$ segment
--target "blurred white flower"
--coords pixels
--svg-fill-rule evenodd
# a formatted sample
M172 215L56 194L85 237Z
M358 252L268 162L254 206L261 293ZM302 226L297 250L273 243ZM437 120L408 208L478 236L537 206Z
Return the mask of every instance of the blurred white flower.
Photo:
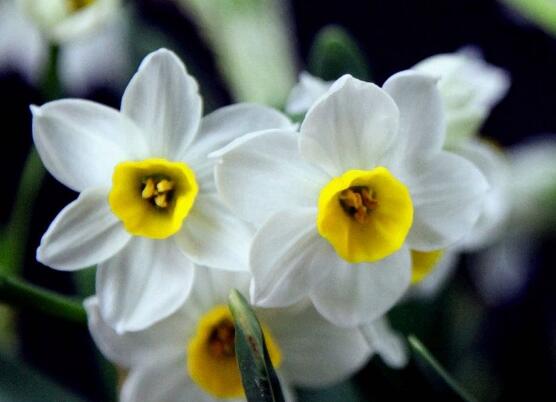
M87 34L96 29L117 12L121 5L121 0L17 0L18 4L23 12L25 12L46 35L49 40L58 43L69 41Z
M83 94L96 85L118 87L123 84L129 73L130 63L127 47L128 37L128 27L124 11L118 6L100 23L91 30L67 40L60 45L58 68L58 76L65 90L73 94ZM17 70L31 83L38 84L44 73L48 62L48 41L35 22L16 5L15 0L1 0L0 5L0 70Z
M119 332L142 329L174 312L184 301L190 290L194 275L193 262L216 268L240 270L245 268L251 229L230 214L216 196L213 180L213 162L205 156L246 132L273 127L290 127L290 121L278 112L261 106L241 104L219 109L201 120L202 104L196 81L187 73L184 65L172 52L162 49L147 56L124 92L121 112L93 102L72 99L51 102L39 107L33 107L33 137L42 161L53 176L81 195L57 216L42 239L37 254L38 260L49 266L63 270L73 270L97 264L97 292L103 317Z
M305 114L316 101L328 91L333 82L329 81L325 81L306 72L302 72L299 76L299 81L291 91L288 97L285 108L286 112L293 115L298 114Z
M439 78L438 86L441 93L446 115L447 131L446 143L450 145L477 135L481 126L489 115L491 110L507 93L510 83L510 79L507 72L484 61L476 50L465 49L455 53L435 55L422 61L414 66L414 70Z
M85 302L89 318L89 327L93 337L101 351L116 364L131 369L123 385L120 396L122 402L151 402L243 400L243 391L235 355L233 322L227 304L228 294L233 287L243 292L247 291L250 277L248 273L232 273L212 271L197 266L198 273L193 290L188 300L175 314L143 331L119 335L106 324L99 313L98 301L93 297ZM327 322L307 302L286 309L257 309L256 312L265 334L270 357L286 390L292 385L319 387L329 385L348 378L367 362L372 352L359 330L339 328Z
M341 77L309 111L298 133L288 130L275 130L253 133L237 140L212 156L221 158L215 172L218 192L239 216L259 227L251 248L250 263L254 277L251 292L254 303L264 307L290 305L308 295L322 316L341 326L353 326L372 321L381 316L399 300L409 285L411 276L410 250L431 251L449 246L465 235L478 218L483 197L488 187L484 178L473 165L461 157L441 150L444 140L444 124L442 103L434 80L415 72L407 71L395 75L386 82L383 89L347 76Z
M526 283L533 258L533 253L540 237L547 232L553 233L556 222L556 137L552 135L530 140L523 144L517 145L508 150L509 180L506 189L506 194L509 211L502 230L497 233L490 247L482 250L471 258L472 272L478 289L484 300L490 304L497 304L508 301L522 290Z

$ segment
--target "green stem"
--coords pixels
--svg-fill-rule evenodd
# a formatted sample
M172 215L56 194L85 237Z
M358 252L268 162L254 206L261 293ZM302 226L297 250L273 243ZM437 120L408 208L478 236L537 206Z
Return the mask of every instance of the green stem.
M44 98L49 101L54 100L60 98L62 93L61 86L58 75L59 46L55 44L50 44L49 49L49 55L48 64L41 82L42 93Z
M477 400L464 389L445 369L434 357L426 347L422 344L420 340L413 335L409 335L408 338L409 343L413 352L424 360L448 385L461 399L467 402L477 402Z
M556 4L550 0L505 0L506 3L521 13L525 17L531 20L552 35L556 35Z
M78 324L87 324L87 315L82 305L78 302L74 300L56 293L28 283L22 280L4 275L0 275L0 301L15 307L37 311Z
M0 261L3 266L2 272L13 275L20 275L22 271L32 215L31 212L39 191L45 174L45 170L36 150L32 148L26 160L14 203L13 211L4 233L5 238L0 247Z

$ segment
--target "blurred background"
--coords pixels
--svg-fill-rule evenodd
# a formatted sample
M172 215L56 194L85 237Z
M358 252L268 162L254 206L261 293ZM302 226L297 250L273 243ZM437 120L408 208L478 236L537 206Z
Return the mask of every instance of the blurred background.
M307 70L328 80L336 78L344 66L323 70L314 60L313 43L323 28L332 24L343 28L359 49L365 65L354 72L381 85L387 77L435 54L450 52L469 46L478 47L487 61L510 72L511 90L492 112L481 131L502 147L511 147L538 136L556 133L556 41L549 22L536 20L499 0L366 1L239 0L205 1L138 0L125 2L124 11L117 22L120 54L108 53L106 67L119 70L99 74L102 79L84 83L66 84L62 96L80 96L118 108L123 88L145 54L159 47L167 47L177 52L200 83L205 102L205 112L238 100L262 101L281 108L300 71ZM507 290L499 294L482 283L474 255L463 255L451 280L433 297L402 302L390 315L393 326L405 334L415 333L456 378L481 401L556 401L556 231L549 230L523 241L520 268ZM0 303L0 401L115 401L117 372L98 354L85 327L24 309L13 310ZM2 261L13 261L13 254L21 253L21 274L27 281L79 299L94 293L94 268L76 274L55 271L35 262L35 251L41 237L56 214L77 196L47 174L22 197L16 197L31 143L30 104L41 104L48 99L40 84L6 54L1 53L0 108L3 142L0 169L4 183L0 199L0 222L5 229L18 230L10 220L15 209L23 210L19 222L28 222L29 232L22 250L2 246ZM457 400L455 395L420 362L412 359L407 368L398 371L389 368L377 356L352 380L325 391L300 390L300 401L393 401L410 397L444 401ZM269 54L279 55L280 60L257 60ZM230 53L228 39L239 45ZM23 52L32 50L24 43L19 44ZM0 34L9 24L2 19Z

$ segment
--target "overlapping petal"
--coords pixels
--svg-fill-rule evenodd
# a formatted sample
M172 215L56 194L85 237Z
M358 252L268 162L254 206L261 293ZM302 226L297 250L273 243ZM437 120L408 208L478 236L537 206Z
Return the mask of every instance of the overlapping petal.
M116 216L111 212L107 200L107 190L103 188L87 190L81 193L78 199L66 206L58 215L42 238L40 246L37 251L37 260L48 266L63 270L73 270L87 267L104 261L114 255L124 247L132 236L124 230L123 226Z
M444 248L454 243L468 233L476 222L481 212L484 197L489 187L484 177L475 166L460 156L443 151L436 156L421 164L410 178L409 186L414 207L414 222L407 239L408 247L421 251L430 251Z
M268 130L240 138L215 155L221 159L215 169L217 189L225 203L244 220L259 225L275 213L290 207L316 207L319 190L328 180L326 175L300 158L297 144L298 134L292 131L282 130Z
M159 241L138 237L134 237L126 247L115 256L98 267L96 286L102 317L119 333L142 330L175 312L183 303L189 294L193 283L194 267L191 261L183 255L173 241Z
M384 259L374 263L350 264L337 258L332 269L328 269L328 276L310 290L310 296L317 310L330 321L340 326L347 327L354 327L377 319L390 309L402 296L410 284L411 270L410 253L405 247L401 250Z
M33 137L35 145L45 166L54 177L68 187L76 191L82 191L90 187L110 186L113 169L116 164L125 160L141 159L147 157L147 147L138 128L128 119L113 109L90 101L71 99L50 102L40 107L32 107L33 117Z
M161 322L141 331L119 334L104 321L100 312L97 296L85 299L84 306L87 312L89 330L97 346L105 356L122 367L129 368L150 361L163 353L183 354L185 338L185 332L176 330L183 323L180 314L176 314Z
M201 192L208 192L215 191L214 184L214 166L216 159L207 157L210 153L224 147L237 138L247 133L270 129L287 129L293 125L286 116L271 108L256 104L242 103L221 108L204 117L195 140L185 154L184 160L194 168Z
M268 323L273 335L278 341L284 357L281 371L297 385L312 387L321 387L342 381L354 373L366 363L373 352L358 329L349 329L337 327L324 319L312 306L307 305L301 308L295 306L288 309L272 310L258 310L258 316L263 322Z
M254 230L246 223L233 215L215 194L202 194L197 197L195 206L185 221L181 231L176 234L175 238L178 245L195 263L214 268L236 271L248 270L248 257L250 241Z
M396 139L398 130L399 114L398 108L392 99L385 91L373 84L361 81L349 76L344 76L333 84L328 93L319 100L308 112L301 126L300 151L305 159L325 170L330 176L337 176L351 169L369 169L378 165Z
M396 158L398 163L403 163L408 169L412 169L412 165L416 159L421 160L439 151L442 147L445 137L445 127L444 114L441 97L436 85L436 79L413 71L402 71L389 78L382 87L394 100L400 112L399 134L396 140L395 149L392 157Z
M315 209L309 208L299 208L283 211L274 215L259 229L252 243L250 261L253 278L251 289L251 297L255 304L262 307L274 307L291 305L306 297L310 288L317 278L326 278L329 270L334 268L334 260L330 261L330 257L334 253L331 247L317 232L315 225Z
M123 114L129 116L138 126L142 128L152 157L161 157L177 160L181 160L188 146L193 140L198 130L201 118L202 108L202 102L198 92L198 86L194 78L189 75L180 59L173 53L165 49L161 49L148 55L141 64L138 71L131 80L123 96L121 108Z

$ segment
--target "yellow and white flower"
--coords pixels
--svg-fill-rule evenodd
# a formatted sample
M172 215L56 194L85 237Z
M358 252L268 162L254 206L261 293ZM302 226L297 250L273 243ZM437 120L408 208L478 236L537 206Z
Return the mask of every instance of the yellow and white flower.
M205 156L246 132L273 127L290 127L288 119L271 109L255 105L241 104L219 109L201 120L202 106L197 83L187 72L182 62L170 51L162 49L146 57L124 93L120 111L89 101L70 99L51 102L39 107L33 106L33 135L35 144L45 166L54 177L81 195L57 216L42 239L37 255L38 260L56 269L73 270L97 264L97 292L103 317L119 332L142 329L169 315L183 303L191 288L194 274L193 261L215 268L238 270L245 269L251 229L233 216L217 198L213 181L213 162Z
M65 91L74 94L82 94L96 85L122 88L129 75L130 65L128 51L128 28L124 12L121 7L117 7L95 29L65 41L60 45L57 75ZM38 84L46 69L48 61L48 40L42 33L35 22L18 8L15 0L0 0L0 70L14 70L21 74L31 83Z
M19 6L35 23L46 35L53 42L60 43L77 38L90 32L98 28L98 26L106 22L118 9L121 5L121 0L17 0Z
M250 277L248 273L230 273L205 269L199 266L195 286L188 300L175 314L143 331L119 335L103 321L96 298L88 299L85 303L89 318L89 328L98 347L107 357L119 365L130 370L120 394L121 402L157 402L198 401L209 402L221 400L245 401L239 371L236 361L234 343L234 328L230 312L226 304L228 295L232 287L244 292L248 289ZM348 378L368 361L372 352L358 329L338 328L325 320L307 303L284 309L257 309L256 312L261 323L271 358L286 392L291 385L318 387L328 385Z
M329 320L341 326L354 326L373 321L394 305L406 291L411 279L410 250L432 251L444 248L462 238L477 220L488 184L474 166L463 158L443 150L445 128L442 102L434 79L412 71L404 71L390 78L382 88L347 76L340 78L309 110L298 133L290 130L270 130L249 134L212 155L221 160L216 169L216 183L220 194L237 214L258 227L250 252L250 264L254 277L251 293L254 303L265 307L290 305L308 295L320 313Z

